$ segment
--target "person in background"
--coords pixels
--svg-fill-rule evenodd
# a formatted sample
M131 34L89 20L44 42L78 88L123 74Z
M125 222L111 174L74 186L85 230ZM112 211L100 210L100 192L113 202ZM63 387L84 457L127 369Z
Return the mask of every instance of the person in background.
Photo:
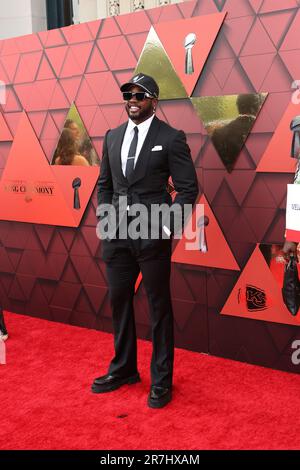
M69 129L72 133L74 137L74 141L75 139L80 145L81 136L81 132L79 127L75 121L71 119L67 119L65 122L64 127L65 128Z
M4 340L3 341L7 340L8 336L8 334L5 323L4 318L3 311L1 307L0 308L0 340Z
M92 166L98 165L99 161L98 160L97 155L94 149L90 138L87 137L87 138L82 141L79 148L80 154L85 157L89 164Z
M88 162L85 157L80 154L79 150L79 146L76 139L74 139L74 135L72 131L68 128L64 128L58 143L55 153L54 165L71 165L86 166L90 166Z
M228 171L232 171L236 158L240 151L242 146L243 145L256 118L258 112L261 105L261 101L259 95L251 94L242 94L237 97L236 104L239 114L236 118L224 126L218 127L213 131L212 138L213 143Z
M286 240L283 246L282 250L285 257L286 261L288 261L291 255L295 256L298 262L300 261L297 249L298 249L298 242ZM300 160L298 156L297 168L295 174L294 180L294 184L300 184Z

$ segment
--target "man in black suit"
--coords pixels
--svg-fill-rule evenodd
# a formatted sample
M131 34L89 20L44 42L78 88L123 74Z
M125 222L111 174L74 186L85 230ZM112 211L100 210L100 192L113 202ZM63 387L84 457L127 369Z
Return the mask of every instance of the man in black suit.
M129 120L117 128L107 132L104 141L103 154L98 183L98 210L110 203L119 212L115 232L102 241L102 257L105 262L113 317L115 355L112 360L107 374L95 379L91 389L95 393L102 393L117 389L124 384L131 384L141 381L137 368L137 350L133 303L135 283L140 270L148 298L151 316L153 351L151 363L151 389L148 398L148 407L161 408L171 401L174 351L173 324L173 315L170 291L171 252L172 237L174 233L174 219L163 219L156 224L160 229L159 238L143 237L136 239L130 236L129 222L133 220L130 210L134 203L144 204L149 211L154 204L182 207L186 204L194 205L198 192L198 184L196 174L184 133L173 128L155 116L159 92L158 85L152 77L139 73L121 87ZM173 206L171 197L167 190L169 176L171 176L177 193ZM123 238L118 235L127 209L125 227L128 235ZM126 198L125 211L120 210L120 197ZM153 228L150 220L148 229Z

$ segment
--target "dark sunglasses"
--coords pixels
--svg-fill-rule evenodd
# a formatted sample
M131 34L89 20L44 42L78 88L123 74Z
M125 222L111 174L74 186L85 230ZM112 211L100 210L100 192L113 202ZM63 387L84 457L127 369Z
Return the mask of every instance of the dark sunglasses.
M148 98L152 99L153 97L153 96L146 92L123 92L123 99L126 101L128 101L134 97L135 97L137 101L142 101L146 98Z

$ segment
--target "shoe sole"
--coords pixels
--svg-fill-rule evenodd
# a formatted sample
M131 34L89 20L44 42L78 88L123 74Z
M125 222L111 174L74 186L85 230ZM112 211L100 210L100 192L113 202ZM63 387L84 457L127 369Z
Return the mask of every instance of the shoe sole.
M125 385L132 385L136 383L141 382L140 376L134 376L123 380L117 384L108 386L108 387L103 389L101 384L99 385L93 384L91 389L92 393L104 393L116 390L122 386Z
M154 408L156 409L165 407L172 399L172 396L166 396L166 398L159 400L161 401L153 400L150 398L148 398L148 405L150 408Z

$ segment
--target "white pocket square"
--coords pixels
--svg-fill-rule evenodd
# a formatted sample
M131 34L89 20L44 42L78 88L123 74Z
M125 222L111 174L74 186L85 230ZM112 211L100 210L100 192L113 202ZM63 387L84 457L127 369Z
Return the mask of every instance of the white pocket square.
M157 145L155 146L150 150L153 151L158 151L162 150L162 146L161 145Z

